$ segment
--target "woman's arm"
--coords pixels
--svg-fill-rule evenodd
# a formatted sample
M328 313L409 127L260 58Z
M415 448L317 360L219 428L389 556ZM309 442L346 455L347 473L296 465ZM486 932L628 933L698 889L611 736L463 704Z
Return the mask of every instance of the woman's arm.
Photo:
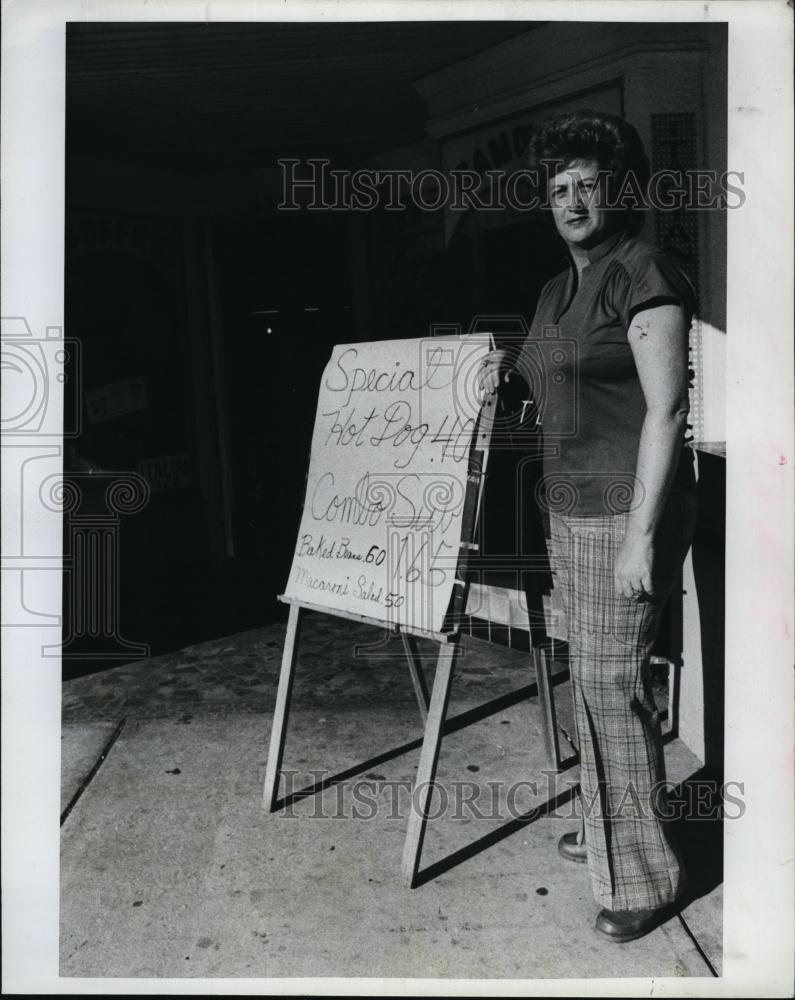
M490 351L482 360L479 376L479 384L482 394L487 395L496 392L506 377L507 371L507 351L498 349Z
M633 317L628 330L628 336L647 405L640 441L636 469L642 500L629 512L626 535L615 566L615 579L618 592L629 598L652 593L653 540L678 464L688 412L688 327L683 307L673 304L664 304L640 311Z

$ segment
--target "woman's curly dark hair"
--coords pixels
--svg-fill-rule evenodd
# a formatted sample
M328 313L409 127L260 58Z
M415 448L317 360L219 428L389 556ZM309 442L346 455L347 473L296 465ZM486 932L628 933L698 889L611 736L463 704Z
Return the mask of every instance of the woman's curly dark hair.
M636 129L629 123L618 117L590 110L581 110L564 114L546 121L531 145L535 168L541 170L541 181L577 161L596 160L599 169L609 172L608 189L609 203L622 207L625 213L624 228L633 236L643 227L650 167L643 143Z

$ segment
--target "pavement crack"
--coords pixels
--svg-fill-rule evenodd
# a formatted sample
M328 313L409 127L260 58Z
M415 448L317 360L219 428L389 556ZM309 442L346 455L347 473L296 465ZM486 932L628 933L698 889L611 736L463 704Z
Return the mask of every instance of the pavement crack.
M560 732L564 738L569 744L574 751L578 750L577 746L572 736L562 724L558 721L557 725Z
M680 912L677 916L683 928L690 939L701 958L706 965L713 977L720 978L720 974L715 968L711 962L684 918Z
M61 828L73 809L99 770L122 731L127 721L126 715L121 720L102 749L95 763L82 781L66 807L61 814L60 824Z

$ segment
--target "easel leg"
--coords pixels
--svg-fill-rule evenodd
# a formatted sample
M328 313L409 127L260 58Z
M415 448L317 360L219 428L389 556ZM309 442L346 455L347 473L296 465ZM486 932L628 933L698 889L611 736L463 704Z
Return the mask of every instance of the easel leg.
M274 811L278 797L279 783L289 712L289 705L295 669L298 639L300 628L300 609L296 604L290 607L279 679L266 768L263 799L263 807L270 812Z
M458 640L442 645L440 650L415 784L413 790L403 855L402 870L405 883L412 887L419 865L441 742L442 729L448 704Z
M681 667L677 660L669 661L668 684L669 689L668 706L668 727L670 734L675 738L678 734L678 725Z
M543 645L533 646L533 654L537 685L541 710L542 726L548 764L555 770L559 770L561 765L561 758L553 691L551 671L547 648Z
M418 702L423 724L427 721L429 702L429 693L423 667L414 637L401 631L402 640L408 663L412 681Z

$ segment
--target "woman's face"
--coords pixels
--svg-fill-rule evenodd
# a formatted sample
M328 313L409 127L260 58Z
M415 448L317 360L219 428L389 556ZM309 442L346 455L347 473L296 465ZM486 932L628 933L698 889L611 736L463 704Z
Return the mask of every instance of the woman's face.
M600 177L599 167L595 160L578 160L570 164L550 180L548 188L550 205L557 230L565 242L570 246L588 249L597 245L609 235L615 226L616 212L611 213L607 206L607 175L603 172Z

